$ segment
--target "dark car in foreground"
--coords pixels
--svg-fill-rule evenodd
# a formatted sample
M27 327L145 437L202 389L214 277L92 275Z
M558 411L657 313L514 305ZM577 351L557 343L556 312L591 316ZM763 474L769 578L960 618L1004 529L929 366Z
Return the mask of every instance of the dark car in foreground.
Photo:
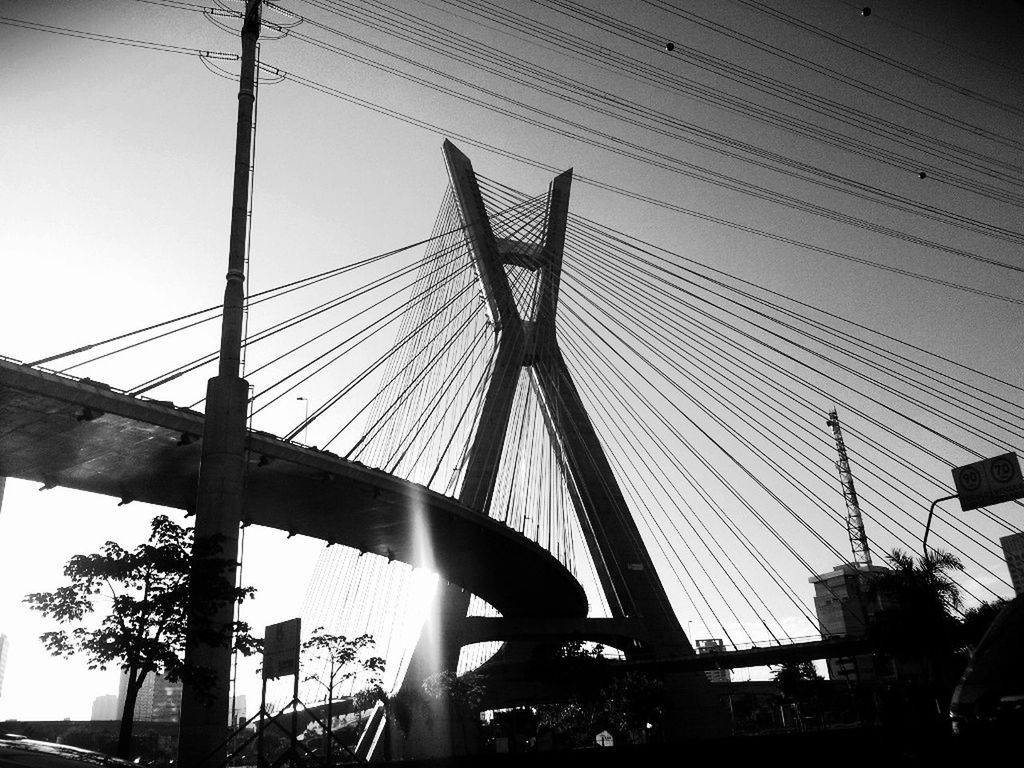
M107 766L109 768L139 768L136 764L97 752L61 744L30 739L16 734L0 734L0 768L83 768Z
M1018 737L1024 730L1024 596L1018 596L1007 604L997 616L975 650L962 678L953 695L950 710L954 733L965 735Z

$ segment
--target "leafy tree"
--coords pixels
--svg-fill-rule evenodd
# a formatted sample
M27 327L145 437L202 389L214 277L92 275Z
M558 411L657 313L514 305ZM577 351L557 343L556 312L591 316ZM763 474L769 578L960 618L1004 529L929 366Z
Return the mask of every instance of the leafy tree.
M670 704L662 683L639 673L613 674L603 645L571 641L557 648L551 658L537 659L543 677L572 692L572 696L565 701L540 707L537 712L539 731L546 731L566 746L593 746L596 733L608 729L617 739L635 742L645 741L648 735L647 725L658 726Z
M112 541L105 542L99 553L73 556L63 571L70 583L51 592L33 593L23 599L29 606L61 624L78 625L69 631L62 629L41 634L42 643L53 655L68 658L77 653L87 657L89 669L104 669L115 663L128 677L117 751L118 757L130 757L134 711L139 691L149 674L159 674L173 681L184 681L203 689L211 681L213 672L184 662L189 584L193 578L204 585L200 602L194 603L189 630L202 641L213 645L228 641L227 632L234 634L235 647L246 656L259 648L260 642L250 635L248 625L239 621L224 629L208 619L220 604L241 600L255 593L252 588L239 588L222 577L225 560L218 557L219 543L215 540L197 548L193 562L193 529L181 527L162 514L152 520L149 540L130 551ZM97 612L98 605L105 604L106 612L97 627L84 625L86 616Z
M773 678L784 700L792 704L798 719L807 716L820 716L822 700L825 689L825 681L817 672L811 661L789 662L779 665L774 671ZM803 719L800 723L802 728Z
M447 701L449 713L460 721L464 747L468 743L466 720L475 716L486 691L483 676L474 672L469 672L460 676L448 669L424 679L422 686L423 691L429 698L439 701Z
M964 611L961 623L960 643L965 650L973 649L980 641L997 615L1006 606L1007 601L999 598L990 602L985 602Z
M872 620L867 633L898 660L914 660L920 663L925 678L940 685L949 684L960 665L956 657L959 622L956 616L962 605L961 591L952 575L964 569L956 555L936 549L918 559L896 548L888 557L892 570L874 576L868 591L869 596L879 601L881 607Z
M787 699L798 700L804 699L813 694L816 682L823 679L817 672L812 662L805 661L803 662L788 662L780 665L774 670L773 679L777 685L782 696Z
M372 635L364 634L350 640L345 636L326 632L323 627L317 627L312 634L302 645L303 664L307 667L313 666L319 669L303 678L305 682L315 682L323 688L326 705L326 720L328 731L325 735L326 760L330 765L333 737L333 705L335 693L345 682L353 681L361 687L354 699L358 707L365 708L379 696L385 662L384 658L367 654L372 650L375 641Z
M642 674L630 672L623 676L615 679L601 690L599 714L611 731L628 736L632 743L642 743L646 740L649 726L653 727L659 724L669 704L664 685L659 681Z

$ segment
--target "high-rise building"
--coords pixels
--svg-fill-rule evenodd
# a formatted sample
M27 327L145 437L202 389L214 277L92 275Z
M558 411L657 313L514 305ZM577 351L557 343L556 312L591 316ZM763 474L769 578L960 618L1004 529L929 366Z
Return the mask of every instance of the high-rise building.
M158 675L151 673L145 679L136 699L134 721L139 722L167 721L175 722L179 719L182 689L181 682L171 682ZM117 712L123 713L126 698L128 678L126 673L122 672L117 699Z
M1000 541L1008 568L1015 594L1019 596L1024 594L1024 531L1002 537Z
M872 576L890 570L881 566L847 563L838 566L830 572L814 576L809 579L815 590L815 608L823 639L834 637L856 637L863 636L872 617L883 607L881 595L870 595L870 583ZM885 664L880 668L876 656L869 654L848 657L828 659L827 664L830 679L841 679L864 682L893 676L891 665Z
M154 686L152 700L152 721L175 722L179 721L182 693L182 684L178 682L171 682L162 677L154 677Z
M237 727L247 721L247 701L245 695L237 695L232 698L232 706L228 716L232 718L231 727Z
M120 719L121 712L118 711L118 696L113 694L107 694L96 697L93 702L91 717L91 721L110 721Z
M701 639L696 641L696 653L702 655L720 653L724 652L725 648L724 642L720 639ZM704 671L708 680L713 683L731 682L731 669L713 669Z
M0 633L0 696L2 696L3 684L6 667L9 643L6 635Z
M135 722L178 722L180 718L180 711L182 695L182 684L151 673L145 679L137 697L134 718ZM127 689L127 674L122 672L120 679L118 696L110 698L115 699L116 715L113 719L120 719L124 709ZM246 696L241 695L234 697L229 715L235 714L235 725L240 718L243 723L246 719ZM94 704L94 720L98 719L95 715L95 708L98 702L105 697L99 697Z

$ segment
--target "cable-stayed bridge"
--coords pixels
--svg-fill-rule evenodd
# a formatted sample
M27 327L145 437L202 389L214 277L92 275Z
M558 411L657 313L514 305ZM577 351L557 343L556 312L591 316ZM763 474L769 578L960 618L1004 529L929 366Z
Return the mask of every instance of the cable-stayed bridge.
M296 310L293 304L246 337L247 377L253 384L244 520L351 546L343 572L321 572L306 607L328 620L341 609L325 595L334 582L359 580L371 606L374 582L396 560L433 570L460 589L443 589L442 668L477 665L493 648L470 654L463 646L496 639L593 638L624 649L628 655L677 660L692 653L674 606L688 604L702 634L725 637L728 648L759 641L782 647L798 634L779 605L787 603L810 632L817 625L804 580L850 557L825 412L839 402L859 482L875 552L898 546L915 550L926 504L944 493L945 478L923 470L1019 445L1021 416L1011 397L1015 387L831 314L706 268L681 256L567 213L569 176L559 176L548 193L530 197L474 173L461 152L446 147L452 184L431 234L420 243L249 296L252 323L262 308L345 276L346 289ZM71 374L193 332L220 309L213 307L26 366L3 362L1 474L185 509L194 504L202 399L177 407L147 398L180 387L216 357L216 351L158 370L123 392ZM966 560L963 588L978 600L998 593L1004 580L994 539L1015 526L1005 510L988 510L971 520L949 515L935 537ZM280 438L258 430L259 420L317 378L333 379L333 389ZM293 439L330 423L319 450L296 444ZM431 664L412 658L413 680ZM389 580L385 602L403 588ZM766 663L764 653L742 663Z

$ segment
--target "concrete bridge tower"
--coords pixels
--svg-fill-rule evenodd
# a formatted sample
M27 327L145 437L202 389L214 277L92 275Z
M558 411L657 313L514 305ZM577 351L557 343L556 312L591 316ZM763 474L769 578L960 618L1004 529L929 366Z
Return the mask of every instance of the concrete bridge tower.
M550 184L546 226L540 246L495 238L471 161L448 140L443 151L497 343L495 362L468 457L459 500L486 515L493 494L521 370L528 367L540 391L545 425L552 444L560 455L566 487L575 508L599 581L628 658L657 660L695 654L679 623L561 353L555 329L572 170L560 174ZM460 648L472 641L465 630L470 594L456 587L441 588L438 609L428 621L406 676L405 687L417 688L428 675L457 668ZM685 673L664 680L675 704L675 733L715 733L720 720L704 674ZM435 726L446 718L446 712L434 712L432 732L411 732L404 756L447 753L459 731ZM511 265L539 272L539 298L532 318L521 316L505 268ZM553 622L549 641L570 640Z

